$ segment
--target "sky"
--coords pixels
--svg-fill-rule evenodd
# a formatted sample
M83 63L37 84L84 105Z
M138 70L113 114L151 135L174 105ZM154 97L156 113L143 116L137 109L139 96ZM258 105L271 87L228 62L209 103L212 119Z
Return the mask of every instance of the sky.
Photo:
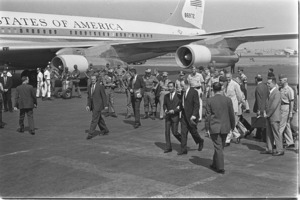
M264 27L263 29L237 33L238 35L245 34L266 34L289 33L298 33L298 8L299 4L298 0L205 0L205 8L203 29L207 32L211 32L249 27ZM110 18L115 18L137 20L159 22L165 22L177 5L178 0L50 0L0 0L0 7L2 10L34 12L53 14L55 13L64 15L65 14ZM239 48L252 48L264 49L273 48L280 49L288 47L294 49L298 49L298 45L297 40L286 40L282 41L260 42L242 44Z

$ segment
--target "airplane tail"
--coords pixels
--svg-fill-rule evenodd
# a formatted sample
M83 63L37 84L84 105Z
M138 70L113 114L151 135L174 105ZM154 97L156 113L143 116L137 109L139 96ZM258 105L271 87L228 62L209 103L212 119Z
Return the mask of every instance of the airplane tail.
M203 0L179 0L179 1L174 11L170 17L166 20L165 24L183 27L192 28L197 28L202 29L204 10L205 1Z

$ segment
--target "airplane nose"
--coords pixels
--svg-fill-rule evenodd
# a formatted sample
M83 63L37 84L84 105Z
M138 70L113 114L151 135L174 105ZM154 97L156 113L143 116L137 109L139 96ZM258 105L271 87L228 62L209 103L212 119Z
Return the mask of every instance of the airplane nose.
M187 60L190 61L192 59L192 55L191 54L187 54L183 57Z

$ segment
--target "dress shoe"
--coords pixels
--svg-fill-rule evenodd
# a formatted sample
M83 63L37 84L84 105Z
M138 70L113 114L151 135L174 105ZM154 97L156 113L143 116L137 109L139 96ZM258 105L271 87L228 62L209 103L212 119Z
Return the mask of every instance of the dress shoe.
M230 143L226 143L225 146L226 147L230 146Z
M88 140L93 138L95 136L91 134L88 134L88 135L86 139Z
M284 152L282 150L281 152L277 152L272 154L274 156L280 156L284 155Z
M244 138L245 138L249 135L251 134L250 130L247 130L245 133Z
M117 116L114 111L111 115L112 117L117 118Z
M5 108L4 112L8 112L7 108L6 110Z
M266 151L261 151L260 154L273 154L273 152L271 151L264 150Z
M108 135L109 134L109 130L105 130L101 133L103 133L103 135Z
M18 132L23 133L24 131L24 127L20 127L18 130Z
M149 115L148 117L148 113L147 112L144 116L144 117L141 118L143 119L148 119Z
M32 135L35 135L35 131L30 131L31 136Z
M286 149L291 149L295 148L295 145L293 144L286 146Z
M224 169L220 169L215 171L220 174L225 174L225 170Z
M139 124L135 124L134 127L135 129L139 127L141 125Z
M204 140L203 139L199 142L198 151L202 151L204 144Z
M150 118L153 120L155 120L155 116L154 115L150 115Z
M212 163L209 167L214 170L216 170L216 165L215 167Z
M180 151L182 152L178 152L177 155L182 155L187 154L187 151Z
M160 116L160 120L163 120L165 118L161 117Z
M172 149L168 149L163 152L166 153L172 152Z
M4 125L0 125L0 129L4 128Z

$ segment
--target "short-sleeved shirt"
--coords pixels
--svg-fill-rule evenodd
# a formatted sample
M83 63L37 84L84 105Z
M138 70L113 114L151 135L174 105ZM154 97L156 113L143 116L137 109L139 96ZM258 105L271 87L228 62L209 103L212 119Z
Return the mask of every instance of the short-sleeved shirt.
M39 72L37 76L37 82L43 82L43 73L41 72Z
M81 72L77 69L78 70L74 70L71 74L74 79L79 79L80 73Z
M45 70L44 75L45 80L50 80L50 72L47 70Z
M151 75L150 77L143 76L143 79L145 83L145 91L149 91L153 89L155 84L159 82L158 81L156 77Z
M292 102L294 99L294 94L293 89L289 86L287 85L285 86L280 89L281 95L281 102L284 104L289 104L291 100Z
M164 80L166 81L161 80L159 83L160 83L161 90L163 91L167 91L168 89L168 83L172 81L168 79Z
M202 74L198 73L194 74L196 75L189 74L187 80L188 78L188 82L189 82L191 87L200 87L204 81Z

